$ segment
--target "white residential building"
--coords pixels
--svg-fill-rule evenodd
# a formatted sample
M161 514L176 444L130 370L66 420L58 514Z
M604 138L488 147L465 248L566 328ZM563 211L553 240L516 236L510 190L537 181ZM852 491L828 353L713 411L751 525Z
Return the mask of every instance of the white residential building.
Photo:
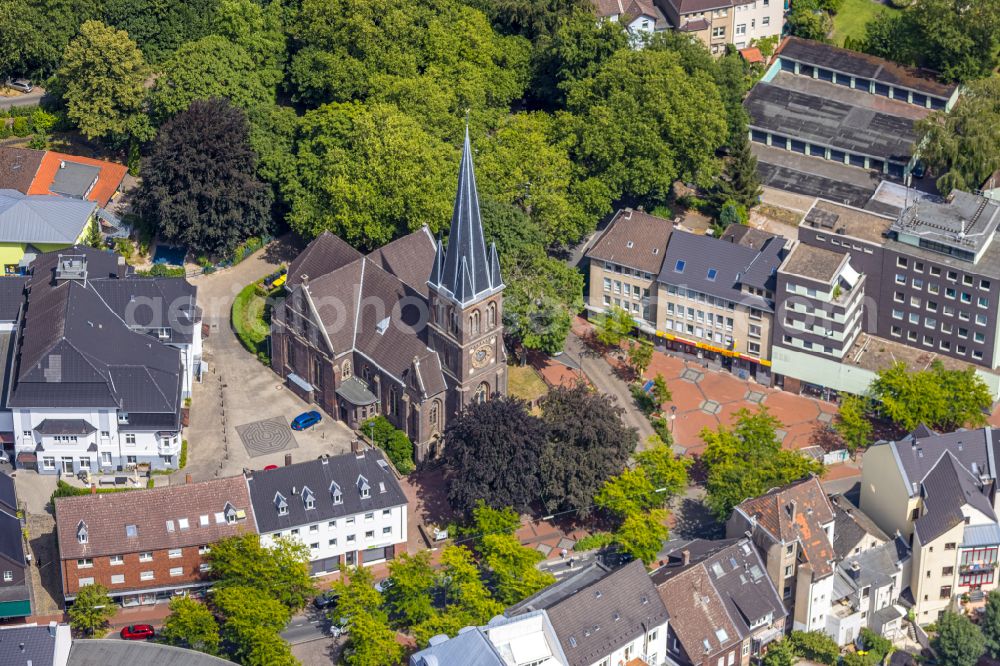
M432 637L427 648L410 656L409 666L570 666L546 612L542 610L511 618L500 616L493 618L488 625L480 627L465 627L453 638L442 635Z
M747 47L754 41L769 37L780 37L784 22L784 0L733 0L733 32L732 43L739 49Z
M365 565L392 559L399 553L406 551L407 533L407 500L391 468L379 450L363 449L357 444L358 451L337 456L328 456L271 470L248 472L246 476L258 530L263 544L271 544L275 538L292 538L309 546L311 574L318 575L336 571L344 566Z

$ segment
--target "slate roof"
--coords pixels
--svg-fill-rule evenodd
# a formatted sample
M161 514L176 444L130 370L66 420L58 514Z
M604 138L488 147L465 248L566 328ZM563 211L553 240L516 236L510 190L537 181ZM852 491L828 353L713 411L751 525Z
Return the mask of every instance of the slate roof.
M967 504L984 514L987 519L997 523L997 518L987 493L989 489L984 487L980 480L961 464L950 451L946 451L921 483L921 492L924 498L924 512L914 523L914 528L922 543L927 544L958 524L964 523L965 518L961 508Z
M846 558L837 565L837 577L834 582L834 601L850 596L856 602L858 593L865 587L883 587L890 584L895 576L901 569L902 561L910 556L908 552L901 558L894 541L888 541L877 547ZM908 581L901 583L906 586Z
M543 603L570 666L588 666L657 626L668 622L668 613L642 562L635 561L604 575L562 598L546 596L543 591L518 606L516 611L507 610L509 616L528 609L536 609ZM553 587L568 590L567 586L556 583Z
M25 666L30 662L34 666L53 666L56 649L56 640L49 632L49 626L13 626L0 628L0 664L7 666ZM23 652L21 648L22 643L24 647Z
M817 477L811 476L805 479L774 489L763 495L743 501L737 508L763 528L778 542L786 544L798 541L806 560L811 564L816 578L821 578L833 572L834 551L822 526L835 520L833 508Z
M24 289L28 279L27 276L11 276L0 279L0 321L11 322L15 321L19 313L21 307L24 301Z
M874 539L877 543L887 543L890 539L866 514L856 507L842 495L835 495L829 497L835 513L834 549L838 561L854 553L855 549Z
M477 627L469 627L448 640L432 639L428 647L410 656L409 662L410 666L506 666L506 664L487 637Z
M786 37L779 46L775 55L792 60L834 70L883 83L909 88L917 91L948 99L958 85L943 83L936 78L936 73L929 70L905 66L871 55L838 47L833 45L797 37Z
M428 283L441 293L452 298L460 306L500 291L503 287L496 247L492 245L487 253L480 212L469 133L466 127L456 195L446 251L439 242Z
M446 389L439 356L427 346L427 326L415 331L412 325L419 322L420 313L416 303L423 302L423 297L395 276L385 271L373 261L362 258L309 282L301 288L308 296L312 306L301 309L310 313L314 308L334 354L355 350L403 383L407 382L412 372L417 374L417 384L425 396L436 395ZM399 309L393 306L408 301L414 304Z
M14 478L5 473L0 472L0 511L6 511L15 515L17 510L17 499Z
M35 432L44 435L88 435L96 431L96 428L87 421L83 419L44 419L34 428Z
M878 445L891 447L895 461L911 497L919 493L921 482L934 467L945 452L949 452L963 467L978 474L984 474L993 479L997 477L996 461L997 457L997 450L1000 445L1000 429L982 428L971 430L963 430L937 435L921 427L902 440Z
M428 227L424 226L419 230L395 240L369 253L366 257L387 272L395 276L408 286L426 297L428 293L428 282L437 250L437 244Z
M343 240L328 231L324 231L305 248L289 265L286 284L289 289L299 284L304 274L310 279L314 279L326 274L360 258L362 254Z
M198 313L197 308L197 288L184 278L159 277L155 278L131 277L127 279L88 279L88 286L98 293L106 305L133 330L157 337L159 329L168 329L168 337L158 339L165 343L188 344L193 340Z
M21 522L15 515L4 511L0 511L0 558L5 559L12 564L23 569L26 565L23 543ZM25 590L21 590L20 599L29 598L23 595ZM4 586L0 585L0 595Z
M777 237L777 235L743 224L731 224L724 231L720 239L742 246L752 248L760 248L770 239Z
M587 252L586 256L592 260L608 261L656 275L659 274L671 234L674 228L673 222L641 211L625 208L618 211Z
M115 493L101 493L55 499L56 528L60 557L64 560L204 545L231 536L254 531L254 513L244 476L234 476L195 483ZM232 525L228 523L224 514L230 508L246 513ZM88 543L80 543L76 534L82 523L87 527ZM135 526L135 536L128 535L127 526ZM181 519L188 520L188 527L182 526Z
M88 640L76 639L72 643L67 666L108 666L112 664L127 664L131 666L231 666L232 662L200 652L162 644L143 641L131 641L92 639Z
M15 190L22 193L27 194L44 155L44 151L4 146L0 148L0 190L7 189Z
M781 262L785 239L779 236L773 238L757 249L736 244L717 238L676 231L671 235L658 280L662 283L685 287L710 295L770 312L774 303L761 297L741 292L741 285L746 284L773 292L777 269Z
M5 189L0 191L0 242L21 243L31 243L72 244L76 242L96 209L96 203L55 196L42 196L26 195L14 190Z
M86 195L87 200L95 202L102 207L106 207L115 193L121 185L127 172L126 166L108 161L48 151L44 155L28 194L66 194L70 196L82 196L80 182L70 183L65 182L65 173L72 170L73 165L77 166L77 181L89 180L84 187L94 184ZM65 161L67 168L60 168Z
M351 453L307 461L247 475L247 482L259 533L264 534L289 529L300 525L390 508L408 504L407 499L380 451L368 448L361 457ZM287 505L287 515L279 515L276 505L276 496L279 492ZM313 495L315 509L306 509L304 499L305 488ZM362 498L359 488L363 478L369 487L370 498ZM335 505L332 489L336 483L342 501Z

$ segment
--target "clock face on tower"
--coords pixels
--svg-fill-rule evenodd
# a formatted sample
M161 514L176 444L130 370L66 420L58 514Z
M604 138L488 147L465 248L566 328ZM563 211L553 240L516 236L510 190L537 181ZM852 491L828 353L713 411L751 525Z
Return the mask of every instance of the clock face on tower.
M478 369L484 367L492 361L493 357L493 346L487 343L477 347L472 350L472 363L473 367Z

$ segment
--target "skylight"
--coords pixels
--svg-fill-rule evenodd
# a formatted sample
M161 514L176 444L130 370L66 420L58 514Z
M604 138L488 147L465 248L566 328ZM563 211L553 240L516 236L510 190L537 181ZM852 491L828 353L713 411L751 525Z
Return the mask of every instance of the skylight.
M718 628L715 632L716 636L720 643L722 643L729 639L728 634L724 628Z
M679 273L683 273L686 264L684 260L677 260L676 264L675 265L675 272Z
M711 268L707 271L707 279L710 281L715 281L718 273L717 269Z

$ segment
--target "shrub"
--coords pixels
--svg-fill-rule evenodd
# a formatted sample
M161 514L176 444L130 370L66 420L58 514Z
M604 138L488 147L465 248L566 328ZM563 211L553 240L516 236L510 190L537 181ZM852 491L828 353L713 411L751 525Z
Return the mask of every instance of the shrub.
M362 422L359 431L372 438L374 444L385 451L386 455L401 474L408 474L415 469L413 458L413 445L404 432L395 428L385 417L380 415Z
M832 666L838 662L839 654L839 647L835 641L822 631L813 631L809 632L793 631L790 636L797 655L809 660Z
M876 662L881 662L886 655L892 650L893 646L891 641L865 627L860 632L861 641L865 651L870 655L874 656Z
M641 384L634 384L630 386L630 391L637 406L644 414L648 416L657 410L659 406L651 395L646 391L644 391Z
M29 141L28 148L35 150L46 150L48 143L47 136L42 134L35 134Z
M187 463L188 449L188 442L186 439L182 439L182 443L181 448L178 465L178 469L184 469Z
M596 532L580 539L576 543L573 547L573 551L580 552L604 548L611 544L614 540L614 534L607 532Z
M22 116L14 119L12 126L13 134L18 137L26 137L31 134L30 125L28 118Z
M0 139L5 139L10 137L12 133L10 126L7 121L3 116L0 116Z
M142 276L157 277L185 277L185 269L182 267L172 267L161 264L154 264L149 271L137 271L137 274Z
M266 365L270 362L268 355L267 342L269 331L265 321L266 304L260 302L264 300L256 293L256 284L250 284L243 288L236 297L233 303L231 314L232 325L241 343L247 351L255 355ZM257 310L259 305L262 309L258 317Z

